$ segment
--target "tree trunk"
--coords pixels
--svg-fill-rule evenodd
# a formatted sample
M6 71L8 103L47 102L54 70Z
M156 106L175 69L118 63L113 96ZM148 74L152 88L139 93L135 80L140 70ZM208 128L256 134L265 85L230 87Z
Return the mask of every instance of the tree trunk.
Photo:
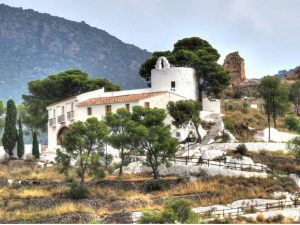
M159 175L158 170L156 167L152 167L154 179L159 179Z
M124 157L124 148L122 145L121 150L121 160L119 172L119 176L121 176L123 173Z
M199 128L196 126L195 125L196 129L195 127L197 135L198 136L197 141L199 143L201 143L202 139L201 134L200 136Z

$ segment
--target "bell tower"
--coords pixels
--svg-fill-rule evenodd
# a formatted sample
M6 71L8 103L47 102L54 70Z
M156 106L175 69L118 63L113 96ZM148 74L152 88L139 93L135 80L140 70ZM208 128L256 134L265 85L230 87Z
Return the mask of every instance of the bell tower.
M156 91L169 91L189 99L198 100L197 87L197 82L195 70L193 68L183 67L177 67L171 66L167 59L163 57L159 57L156 63L155 68L151 70L151 88Z

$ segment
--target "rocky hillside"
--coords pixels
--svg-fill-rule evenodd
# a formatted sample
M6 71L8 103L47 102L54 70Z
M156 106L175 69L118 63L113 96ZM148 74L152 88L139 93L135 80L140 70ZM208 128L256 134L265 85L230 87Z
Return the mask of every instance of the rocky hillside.
M127 89L145 87L145 82L138 76L138 69L141 63L150 56L150 53L135 46L123 42L104 31L90 26L83 22L79 23L46 14L39 13L32 10L24 10L21 8L15 8L0 4L0 99L13 98L20 102L22 94L27 92L27 81L43 78L48 75L63 71L72 68L79 68L88 73L94 77L103 77L107 78L113 82L121 85L122 89Z

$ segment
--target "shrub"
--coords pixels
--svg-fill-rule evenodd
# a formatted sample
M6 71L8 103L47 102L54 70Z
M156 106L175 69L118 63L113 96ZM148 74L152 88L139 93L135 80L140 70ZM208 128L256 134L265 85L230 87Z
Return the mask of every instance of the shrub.
M225 128L226 129L230 131L230 132L234 132L235 128L235 122L232 120L228 118L224 118L223 120Z
M237 146L236 149L236 153L241 155L244 156L246 155L248 150L245 144L241 144Z
M299 121L296 117L292 116L287 116L284 121L286 126L289 130L295 131L299 133L300 133L300 119Z
M295 158L299 164L300 162L300 137L297 137L291 140L287 143L287 146L289 150L290 151L294 154Z
M144 187L145 190L149 192L154 191L160 191L165 190L170 188L170 184L169 182L165 180L158 179L156 180L152 180L145 182Z
M176 221L177 221L180 223L192 223L194 224L198 222L198 221L197 217L193 213L191 205L189 201L185 199L176 199L174 200L170 200L166 202L166 209L172 210L174 213L176 217Z
M72 184L70 188L66 194L67 197L73 199L83 199L88 197L89 193L88 189L84 186L75 184Z
M138 223L143 224L162 224L166 223L173 224L175 223L175 216L173 212L171 211L158 212L156 211L146 211L148 212L144 212L138 222Z

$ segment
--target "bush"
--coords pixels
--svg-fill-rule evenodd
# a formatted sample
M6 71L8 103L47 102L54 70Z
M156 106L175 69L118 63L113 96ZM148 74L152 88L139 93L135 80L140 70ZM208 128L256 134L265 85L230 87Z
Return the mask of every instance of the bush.
M71 199L83 199L88 197L89 193L88 189L84 186L75 184L72 184L70 188L66 194L67 197Z
M296 131L296 132L300 133L300 119L299 121L296 117L292 116L287 116L284 121L287 128L292 131Z
M235 122L232 120L228 118L224 118L223 120L225 128L226 129L230 131L230 132L234 132L235 130Z
M152 211L144 212L138 222L140 223L147 224L164 224L169 223L167 224L182 223L190 223L195 224L199 222L198 218L195 215L192 210L190 202L184 199L176 199L174 200L170 200L165 203L165 207L163 211L162 212Z
M237 146L236 149L236 153L241 155L244 156L246 155L248 150L245 144L241 144Z
M287 143L288 150L292 152L294 155L294 156L298 163L300 163L300 137L297 137L291 140Z
M152 180L145 182L144 187L144 188L147 192L156 191L160 191L165 190L170 188L170 184L169 182L165 180L158 179L156 180Z
M170 200L166 202L166 209L173 211L176 217L176 221L180 223L194 223L192 224L198 223L198 219L193 212L192 209L191 205L189 201L185 199L176 199L174 200Z

